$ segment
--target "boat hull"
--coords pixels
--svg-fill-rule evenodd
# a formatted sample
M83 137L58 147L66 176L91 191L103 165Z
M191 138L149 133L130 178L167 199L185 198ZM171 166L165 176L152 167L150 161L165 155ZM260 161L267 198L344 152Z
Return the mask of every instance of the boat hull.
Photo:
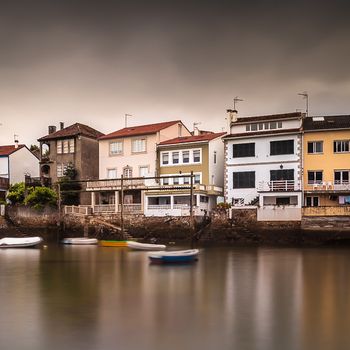
M165 245L155 244L151 244L141 243L133 241L127 241L127 244L128 248L135 250L152 251L158 251L156 250L162 251L166 249L166 247Z
M168 252L159 252L151 253L149 254L149 258L152 263L165 264L176 264L191 263L197 261L199 252L196 248L191 250L187 250Z
M5 237L7 238L0 239L0 248L20 248L31 247L36 246L42 242L44 240L40 237L19 237L13 238Z
M62 244L71 245L94 245L98 244L98 240L95 238L66 238L62 240Z

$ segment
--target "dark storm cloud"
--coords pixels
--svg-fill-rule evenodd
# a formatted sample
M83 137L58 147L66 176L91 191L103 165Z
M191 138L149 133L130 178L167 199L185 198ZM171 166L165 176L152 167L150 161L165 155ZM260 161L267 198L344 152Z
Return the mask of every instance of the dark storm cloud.
M190 122L202 120L202 124L214 128L224 124L224 111L232 102L234 95L241 95L246 101L239 106L243 114L270 113L288 111L304 107L296 92L306 89L311 93L314 112L349 112L349 70L350 46L348 42L350 27L348 19L349 7L346 1L127 1L1 1L0 22L0 121L4 124L1 128L0 138L10 140L13 133L19 133L24 141L32 141L46 131L46 125L63 119L68 123L78 120L107 131L121 127L124 113L134 113L133 123L174 118L180 118ZM25 120L33 120L32 126L22 127Z

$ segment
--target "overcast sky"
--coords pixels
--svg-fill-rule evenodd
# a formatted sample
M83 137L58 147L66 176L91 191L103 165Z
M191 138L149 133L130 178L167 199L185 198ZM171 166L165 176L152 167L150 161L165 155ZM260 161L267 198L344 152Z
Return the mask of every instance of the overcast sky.
M108 133L124 127L124 113L132 114L128 125L135 125L181 118L192 129L192 122L201 122L201 128L219 131L225 126L225 110L233 107L233 97L238 96L245 100L237 106L241 116L290 112L304 108L304 102L297 93L307 90L310 95L310 114L350 114L350 26L348 1L247 0L215 1L115 1L57 0L35 1L0 0L0 144L13 143L13 134L18 134L20 142L30 144L47 133L47 126L62 121L67 125L77 122L85 123L103 132Z

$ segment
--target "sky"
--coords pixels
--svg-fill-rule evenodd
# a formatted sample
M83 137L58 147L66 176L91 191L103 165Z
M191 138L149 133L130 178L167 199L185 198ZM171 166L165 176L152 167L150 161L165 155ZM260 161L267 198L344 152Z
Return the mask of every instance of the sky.
M200 129L219 131L225 126L226 108L233 108L233 99L237 96L244 100L237 105L239 116L247 116L291 112L305 109L305 101L297 94L306 90L309 94L310 114L350 114L350 22L348 18L350 7L348 1L251 0L233 1L181 1L148 1L30 0L0 0L0 144L11 144L16 133L21 143L32 144L40 137L46 135L48 125L57 125L62 121L67 126L76 122L87 124L106 134L124 127L124 114L130 114L128 125L138 125L169 120L180 119L191 129L194 122L200 122Z

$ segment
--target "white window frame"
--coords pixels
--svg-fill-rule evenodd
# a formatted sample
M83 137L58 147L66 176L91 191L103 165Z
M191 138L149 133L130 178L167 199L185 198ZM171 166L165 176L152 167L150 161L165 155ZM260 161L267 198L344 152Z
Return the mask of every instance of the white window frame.
M201 164L202 162L202 154L201 149L193 149L192 152L192 162L195 164ZM197 161L195 162L194 158L194 154L195 152L199 152L199 161Z
M344 151L342 150L339 152L337 151L333 153L337 153L335 154L344 153L349 153L350 151L350 140L334 140L334 143L341 143L341 148L343 148L342 145L343 142L344 144L347 143L348 145L348 151ZM334 152L334 147L333 150Z
M107 179L116 179L117 177L117 168L107 168ZM111 171L115 171L115 175L114 177L110 177L109 174Z
M161 165L165 166L170 164L170 156L169 152L161 152ZM164 156L167 156L168 158L168 159L167 163L164 163Z
M123 141L113 141L109 142L109 154L110 156L114 156L123 155L124 145ZM120 145L120 149L118 151L118 146L116 152L112 151L112 145L115 145L113 144L118 144Z
M147 151L147 141L146 137L142 137L140 138L133 138L131 141L131 153L133 154L146 153ZM140 151L139 149L135 150L135 144L140 141L144 142L144 150L143 147Z
M133 176L133 168L129 166L127 166L123 168L123 177L126 178L132 178ZM131 173L131 177L130 175Z
M307 144L307 153L309 154L323 154L323 150L324 142L321 140L317 140L319 141L308 141ZM321 152L317 152L317 148L316 144L318 143L321 143L322 145L322 150ZM312 143L312 145L313 151L310 153L308 152L308 148L310 143Z
M149 176L150 168L150 166L148 165L142 165L140 166L139 167L139 175L140 177L144 177ZM142 175L141 170L142 169L147 169L147 173L146 175Z
M56 144L57 150L57 154L62 154L63 152L63 147L62 140L57 140Z
M57 178L59 178L63 177L63 172L64 172L63 168L64 168L62 163L57 163L56 168L56 174Z

